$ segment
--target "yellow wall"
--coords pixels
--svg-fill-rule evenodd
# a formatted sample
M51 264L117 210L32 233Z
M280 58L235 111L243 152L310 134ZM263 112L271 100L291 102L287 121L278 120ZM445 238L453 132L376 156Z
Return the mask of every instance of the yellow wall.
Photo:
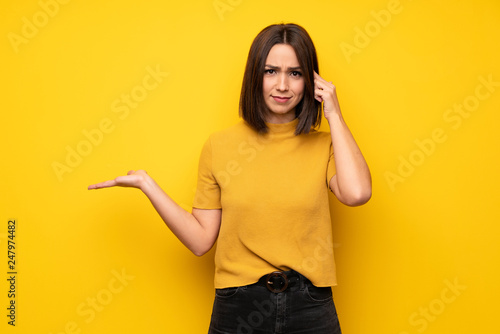
M499 189L500 25L500 3L496 0L467 1L463 0L431 1L419 0L310 1L224 0L186 1L131 1L5 0L0 3L1 107L0 252L2 256L0 292L2 333L205 333L212 307L213 252L197 259L170 234L144 195L134 189L110 189L88 192L87 185L126 173L130 169L146 169L184 208L190 208L195 186L199 151L208 134L238 122L238 99L244 65L251 41L264 26L284 21L302 24L312 36L319 55L321 75L336 83L343 113L371 168L374 187L372 201L360 208L348 208L331 198L339 283L334 292L343 332L348 334L489 333L496 331L499 294ZM8 219L16 219L16 327L7 325L9 277L7 273Z

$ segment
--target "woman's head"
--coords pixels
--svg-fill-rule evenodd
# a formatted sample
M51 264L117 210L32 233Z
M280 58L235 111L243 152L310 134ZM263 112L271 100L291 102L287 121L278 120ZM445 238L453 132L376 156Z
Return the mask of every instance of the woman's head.
M295 134L308 133L311 127L319 126L321 119L320 102L314 99L314 71L318 72L318 64L315 48L311 39L305 29L295 24L278 24L269 26L262 30L254 40L251 46L244 75L240 103L240 113L244 120L257 131L266 132L267 128L265 123L273 113L284 113L291 112L299 119Z

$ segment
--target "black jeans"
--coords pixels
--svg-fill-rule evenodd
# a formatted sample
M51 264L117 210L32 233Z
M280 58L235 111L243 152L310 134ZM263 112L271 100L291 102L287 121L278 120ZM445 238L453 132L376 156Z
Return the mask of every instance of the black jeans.
M295 276L295 282L284 291L276 293L271 291L264 285L258 283L245 286L220 289L216 289L216 293L210 325L209 334L255 334L284 333L291 334L295 333L308 334L340 334L341 332L337 315L330 287L316 287L305 277L294 271L283 272L288 276Z

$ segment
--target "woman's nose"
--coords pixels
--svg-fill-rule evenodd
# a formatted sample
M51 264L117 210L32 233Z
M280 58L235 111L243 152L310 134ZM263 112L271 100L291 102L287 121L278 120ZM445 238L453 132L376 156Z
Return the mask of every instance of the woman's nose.
M280 91L284 91L288 90L288 83L286 75L282 74L278 76L277 89Z

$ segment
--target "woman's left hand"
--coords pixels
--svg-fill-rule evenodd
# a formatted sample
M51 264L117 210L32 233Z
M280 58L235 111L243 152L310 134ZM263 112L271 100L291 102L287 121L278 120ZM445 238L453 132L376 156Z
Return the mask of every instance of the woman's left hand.
M315 95L315 99L323 103L323 109L325 117L330 122L330 117L336 115L341 116L340 106L338 100L336 92L336 88L331 81L329 82L322 78L318 73L314 72Z

